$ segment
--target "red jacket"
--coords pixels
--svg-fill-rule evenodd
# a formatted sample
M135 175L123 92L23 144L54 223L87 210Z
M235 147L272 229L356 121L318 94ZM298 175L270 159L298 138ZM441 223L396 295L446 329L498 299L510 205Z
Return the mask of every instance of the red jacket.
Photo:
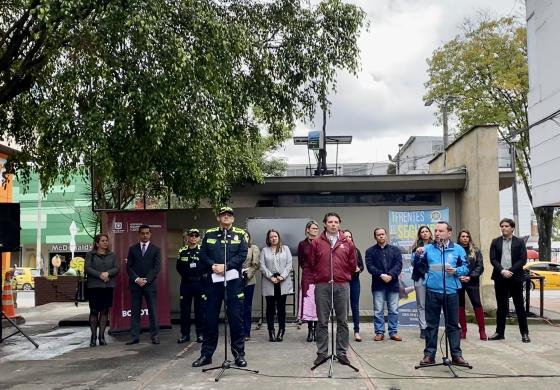
M356 269L357 265L356 253L354 245L351 241L346 240L343 233L339 231L339 237L334 247L332 248L329 240L324 231L322 234L311 242L312 252L310 267L313 272L315 283L328 283L330 280L330 260L332 252L334 281L336 283L342 283L349 282Z

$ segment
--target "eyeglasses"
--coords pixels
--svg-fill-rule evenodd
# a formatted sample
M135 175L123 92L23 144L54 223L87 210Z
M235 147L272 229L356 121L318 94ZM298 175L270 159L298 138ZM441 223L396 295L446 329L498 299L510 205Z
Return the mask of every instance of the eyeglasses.
M187 235L190 237L198 237L201 235L197 233L192 233Z

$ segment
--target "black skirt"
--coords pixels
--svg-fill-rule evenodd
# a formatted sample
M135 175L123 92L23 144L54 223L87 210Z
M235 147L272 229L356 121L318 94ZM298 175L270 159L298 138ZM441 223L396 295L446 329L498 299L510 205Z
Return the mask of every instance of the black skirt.
M99 311L103 310L108 309L112 306L113 300L113 288L108 287L106 288L89 288L88 294L89 302L89 306L91 310L95 310Z

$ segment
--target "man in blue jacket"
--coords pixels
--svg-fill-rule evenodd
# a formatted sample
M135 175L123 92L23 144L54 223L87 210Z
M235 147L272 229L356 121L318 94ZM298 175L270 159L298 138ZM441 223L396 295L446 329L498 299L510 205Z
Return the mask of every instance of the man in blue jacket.
M437 339L441 309L444 304L444 296L446 305L444 310L446 325L446 331L450 348L452 365L469 366L463 357L460 345L460 331L458 323L458 296L457 292L461 287L459 276L468 275L469 271L464 249L460 246L453 243L449 238L452 231L451 225L443 220L435 225L435 242L416 249L413 260L426 270L425 284L426 288L426 346L424 350L424 357L419 364L423 366L435 364L435 358L437 347Z
M384 320L384 307L386 301L387 303L388 317L388 331L390 339L397 341L402 341L401 336L397 334L398 328L399 275L402 269L402 255L399 248L388 243L386 232L384 228L379 227L374 229L374 237L377 243L373 246L367 249L365 256L368 272L372 274L372 289L374 301L374 324L375 334L374 341L380 341L384 340L385 323Z

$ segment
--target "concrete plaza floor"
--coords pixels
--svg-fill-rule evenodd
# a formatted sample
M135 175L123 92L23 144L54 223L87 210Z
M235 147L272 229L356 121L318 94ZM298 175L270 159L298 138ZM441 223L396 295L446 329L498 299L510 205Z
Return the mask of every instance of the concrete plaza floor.
M218 383L213 380L217 372L204 373L190 365L199 355L200 345L195 343L177 344L178 327L162 332L161 345L151 345L148 334L143 334L141 344L126 347L127 334L107 338L109 346L89 348L89 329L85 327L59 327L58 322L62 319L85 315L88 310L86 303L77 308L72 303L53 303L48 305L18 310L27 319L23 327L41 346L37 349L19 335L6 340L0 347L0 388L5 390L34 389L218 389L341 389L476 389L480 388L505 389L555 389L560 381L560 328L543 321L530 321L531 344L522 344L516 324L507 325L505 341L490 342L477 340L476 324L469 324L468 339L462 342L463 356L475 367L471 370L458 369L459 378L454 379L447 367L435 367L418 370L414 368L422 356L423 344L416 328L402 328L400 332L404 339L400 342L391 341L373 342L372 323L362 323L362 334L364 341L360 343L352 342L348 358L361 370L356 372L335 362L333 378L328 378L328 365L323 365L314 371L310 370L315 354L315 344L305 342L306 329L290 324L283 343L269 343L265 328L253 331L251 341L246 343L246 357L250 368L260 371L258 375L229 369ZM212 363L220 365L223 359L223 334ZM554 311L547 311L547 316L560 318L560 314ZM492 333L494 326L489 324L487 333ZM4 328L4 335L11 330ZM436 360L441 361L439 352Z

